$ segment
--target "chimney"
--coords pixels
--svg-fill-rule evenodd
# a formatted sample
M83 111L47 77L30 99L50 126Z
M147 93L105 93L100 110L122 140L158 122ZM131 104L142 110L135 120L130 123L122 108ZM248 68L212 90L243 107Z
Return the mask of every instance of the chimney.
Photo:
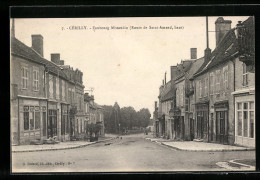
M224 18L223 17L219 17L215 22L216 39L216 48L226 33L231 29L231 25L232 21L230 20L224 20Z
M191 58L192 59L197 59L197 48L190 48Z
M64 65L64 60L60 60L60 65Z
M60 54L58 53L52 53L51 56L51 61L56 64L59 65L60 65Z
M209 48L209 44L208 29L208 16L206 16L206 43L207 45L205 50L204 51L204 62L209 62L211 57L211 49Z
M177 66L171 66L171 81L174 81L177 75Z
M166 76L167 72L165 72L165 81L164 82L166 86L167 81L166 80Z
M31 35L32 39L32 48L39 54L43 57L43 36L39 34L35 35Z

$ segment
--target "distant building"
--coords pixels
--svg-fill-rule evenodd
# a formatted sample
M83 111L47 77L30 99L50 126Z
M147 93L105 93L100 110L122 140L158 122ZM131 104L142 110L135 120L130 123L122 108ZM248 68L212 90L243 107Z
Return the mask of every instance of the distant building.
M98 135L102 137L105 136L104 118L103 108L101 106L94 102L94 96L87 93L84 94L84 98L85 108L86 108L85 112L89 120L85 121L86 125L89 124L99 124L101 127L101 129Z

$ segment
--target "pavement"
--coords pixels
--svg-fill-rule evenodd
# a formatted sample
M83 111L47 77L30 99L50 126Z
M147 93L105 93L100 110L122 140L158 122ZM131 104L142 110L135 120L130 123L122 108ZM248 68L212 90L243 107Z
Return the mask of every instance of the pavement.
M221 151L219 152L226 151L254 151L255 149L256 148L238 146L226 145L214 143L201 142L189 141L176 141L168 140L160 138L146 138L146 140L150 140L150 141L158 143L175 149L185 151L195 151L210 152L214 152Z
M241 169L247 171L253 171L253 167L255 169L255 151L244 151L210 152L204 152L182 151L157 143L146 140L146 138L152 138L152 135L137 134L133 135L128 135L117 137L112 140L93 144L86 147L53 151L39 151L35 152L13 153L11 158L12 164L12 173L44 172L48 173L67 172L148 172L193 171L241 171ZM232 160L238 163L247 164L246 166L237 167L231 170L235 165L230 162Z
M18 145L14 145L11 147L13 153L22 152L26 152L45 151L62 150L71 149L80 148L93 144L108 141L113 139L117 137L116 136L111 134L107 135L105 136L107 137L100 137L98 141L93 142L83 141L72 141L62 142L55 144L51 144L33 145L22 145L16 146Z

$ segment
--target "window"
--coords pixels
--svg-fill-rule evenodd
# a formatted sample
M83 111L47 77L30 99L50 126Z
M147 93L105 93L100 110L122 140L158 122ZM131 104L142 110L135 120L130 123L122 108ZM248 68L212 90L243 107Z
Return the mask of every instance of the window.
M65 101L65 82L66 81L62 80L62 100Z
M244 62L242 66L243 70L243 84L241 85L246 86L248 85L248 74L247 70L246 65Z
M62 112L61 127L61 134L64 135L65 133L69 133L69 126L68 121L69 123L68 118L68 109L67 105L62 105Z
M199 96L201 99L202 95L202 83L200 79L199 81Z
M223 87L224 89L228 89L228 66L227 66L223 68Z
M39 72L38 68L34 67L33 68L33 89L34 91L38 91L39 89Z
M40 112L38 111L39 112L35 112L35 129L40 129Z
M28 106L24 106L24 130L29 130L29 107Z
M42 112L43 128L43 136L46 136L46 132L47 128L45 127L47 127L46 122L46 112Z
M216 94L219 94L220 92L220 70L217 70L216 73Z
M60 99L59 94L59 78L56 78L56 99L59 100Z
M205 78L204 92L204 97L207 97L208 95L208 77Z
M240 136L254 138L254 126L255 122L254 113L254 102L240 102L238 103L237 104L237 135Z
M27 130L35 130L40 129L40 111L39 106L24 106L24 128L25 132Z
M214 93L214 73L212 73L214 72L210 73L210 95L213 95Z
M22 89L27 89L28 87L28 82L29 72L27 67L22 67L22 74L21 72L22 76L21 74L22 79L21 84L22 82Z
M49 75L49 98L53 98L53 76L51 75Z

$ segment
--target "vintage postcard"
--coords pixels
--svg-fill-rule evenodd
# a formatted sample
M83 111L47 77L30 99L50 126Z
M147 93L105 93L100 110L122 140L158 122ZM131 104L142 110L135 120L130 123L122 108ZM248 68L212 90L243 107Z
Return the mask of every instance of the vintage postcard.
M255 171L255 38L255 20L253 16L201 16L199 17L133 17L101 18L10 18L10 55L11 125L10 130L11 152L11 173L51 172L156 172L197 171Z

